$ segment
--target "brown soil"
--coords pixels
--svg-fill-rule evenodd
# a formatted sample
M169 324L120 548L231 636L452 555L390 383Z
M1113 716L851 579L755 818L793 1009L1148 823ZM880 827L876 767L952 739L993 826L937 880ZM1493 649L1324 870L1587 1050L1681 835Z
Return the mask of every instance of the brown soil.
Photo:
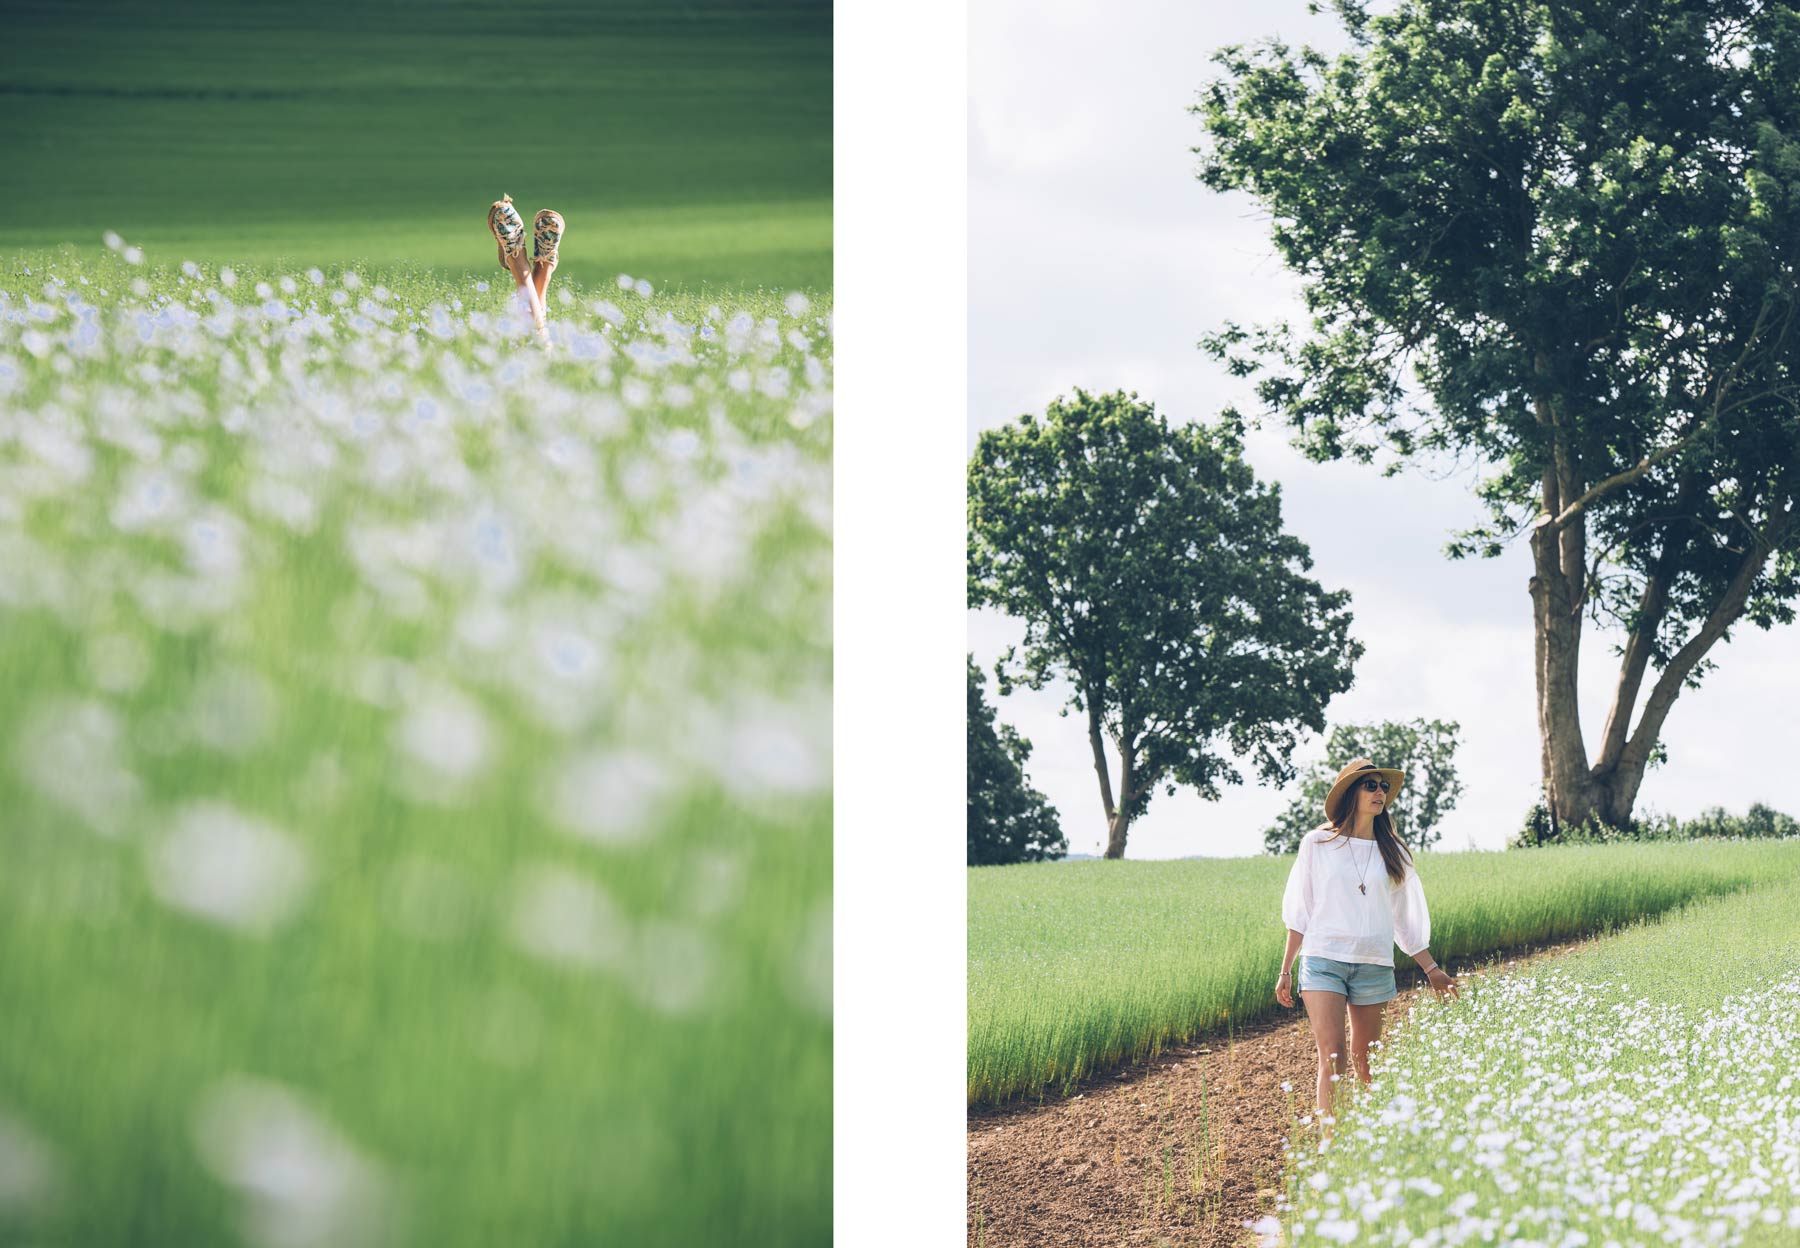
M1115 1074L1090 1079L1067 1098L1019 1106L970 1109L967 1124L968 1243L976 1248L1200 1248L1242 1248L1258 1241L1243 1225L1275 1211L1290 1132L1301 1132L1292 1115L1313 1113L1317 1054L1298 993L1294 1009L1226 1036L1211 1036L1168 1048L1160 1056ZM1592 937L1556 945L1510 950L1448 969L1459 981L1508 973L1520 965L1565 954L1593 942ZM1399 973L1399 993L1384 1016L1383 1039L1393 1039L1393 1030L1429 986L1415 967Z

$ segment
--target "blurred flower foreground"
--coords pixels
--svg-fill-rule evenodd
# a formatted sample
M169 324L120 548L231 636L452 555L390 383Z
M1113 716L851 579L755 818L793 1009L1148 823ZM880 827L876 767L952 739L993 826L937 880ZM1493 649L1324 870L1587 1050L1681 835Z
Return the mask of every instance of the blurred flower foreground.
M0 1091L0 1243L321 1245L826 1242L831 1228L830 516L832 333L828 294L659 295L641 278L596 291L553 287L548 351L500 287L415 274L167 267L113 235L100 261L21 256L0 273Z

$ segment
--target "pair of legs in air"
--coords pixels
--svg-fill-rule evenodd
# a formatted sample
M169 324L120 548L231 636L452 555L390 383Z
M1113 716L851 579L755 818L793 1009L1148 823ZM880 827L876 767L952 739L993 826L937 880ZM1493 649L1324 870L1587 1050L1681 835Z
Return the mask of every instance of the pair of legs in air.
M560 213L547 209L537 212L533 225L532 236L534 256L527 253L524 222L507 194L493 204L488 215L489 227L497 242L499 265L513 275L521 299L525 302L540 336L546 334L546 296L551 277L557 264L557 248L564 230L564 221Z

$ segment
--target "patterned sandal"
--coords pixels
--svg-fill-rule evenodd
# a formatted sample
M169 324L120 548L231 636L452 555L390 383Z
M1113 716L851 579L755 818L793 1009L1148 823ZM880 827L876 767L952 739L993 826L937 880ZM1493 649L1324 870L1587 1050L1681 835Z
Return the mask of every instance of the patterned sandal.
M509 195L504 195L502 200L494 202L488 214L489 229L496 239L500 267L519 276L527 265L524 224Z
M557 265L557 249L565 228L564 218L553 210L544 209L537 213L534 222L534 247L535 255L534 274L539 268L552 273Z
M561 215L553 210L538 211L534 220L534 238L535 260L532 271L533 282L540 304L545 301L550 280L558 262L557 248L564 230L564 221Z

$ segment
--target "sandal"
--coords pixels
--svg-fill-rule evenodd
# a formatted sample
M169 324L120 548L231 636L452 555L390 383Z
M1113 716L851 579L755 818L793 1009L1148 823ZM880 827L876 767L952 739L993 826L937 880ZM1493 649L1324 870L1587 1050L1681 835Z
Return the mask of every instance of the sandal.
M497 242L500 267L518 275L527 262L524 237L525 233L524 224L509 195L504 195L502 199L493 203L488 215L489 227Z
M537 213L534 222L534 241L535 259L534 272L537 267L544 267L553 272L557 264L557 249L565 227L564 218L553 210L545 209Z

